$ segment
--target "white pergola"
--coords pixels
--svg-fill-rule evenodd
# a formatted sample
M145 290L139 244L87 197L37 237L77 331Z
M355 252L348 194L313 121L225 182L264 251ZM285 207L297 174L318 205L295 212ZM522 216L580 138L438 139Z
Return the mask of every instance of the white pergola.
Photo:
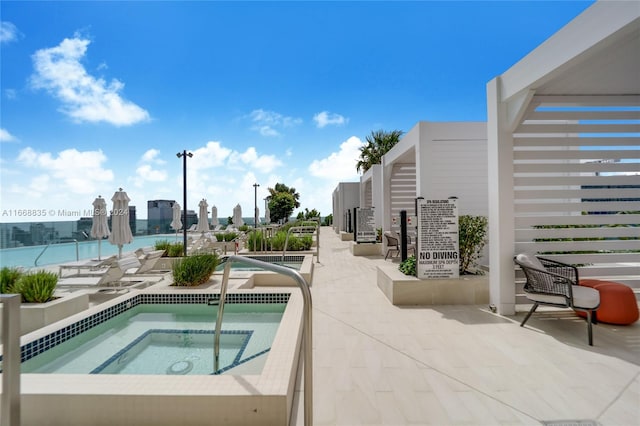
M523 251L544 253L561 261L584 265L580 270L580 276L612 278L640 290L640 206L640 2L602 1L593 5L507 71L487 84L489 197L489 236L491 287L491 301L501 315L515 314L518 290L515 284L514 254Z

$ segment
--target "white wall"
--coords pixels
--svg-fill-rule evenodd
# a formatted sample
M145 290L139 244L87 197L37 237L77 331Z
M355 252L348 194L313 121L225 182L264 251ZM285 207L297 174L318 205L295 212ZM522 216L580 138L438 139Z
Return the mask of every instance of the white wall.
M348 209L353 216L353 209L360 206L360 182L343 182L338 184L333 194L333 203L334 231L338 233L346 230L346 225L345 214Z

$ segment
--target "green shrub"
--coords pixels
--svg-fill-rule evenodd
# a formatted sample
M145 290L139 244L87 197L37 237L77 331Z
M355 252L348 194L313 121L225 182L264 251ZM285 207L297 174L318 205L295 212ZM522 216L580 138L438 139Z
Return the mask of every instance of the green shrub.
M239 231L244 232L248 231L249 227L250 226L245 224L238 227L238 229Z
M217 233L216 235L215 233L215 237L217 241L217 242L221 242L224 241L224 234L222 233Z
M20 277L15 284L14 291L22 295L22 302L27 303L44 303L51 300L57 284L58 278L56 274L48 271L41 270L34 272L28 272Z
M416 256L414 255L410 255L405 261L401 262L398 269L406 275L416 276L417 275L416 264Z
M478 266L476 262L481 255L486 242L486 238L488 223L487 217L483 216L461 215L459 218L459 273L463 274Z
M262 232L252 232L249 236L247 242L247 246L250 251L255 251L262 250L263 236Z
M215 253L198 253L179 260L173 264L172 269L173 274L174 286L197 286L208 281L219 263L219 256Z
M23 274L22 270L18 268L12 267L3 267L0 271L0 293L10 293L14 292L13 288L18 280Z
M274 235L269 241L273 251L280 251L284 249L285 242L287 233L283 231L279 231L274 234Z
M181 243L173 243L168 246L165 251L165 255L168 257L180 257L184 255L184 251L183 244Z
M227 242L233 241L233 240L237 238L239 234L236 232L230 231L232 232L227 232L223 234L224 236L224 241Z
M168 240L157 240L154 244L154 249L157 250L165 250L165 252L169 250L168 249L171 244Z

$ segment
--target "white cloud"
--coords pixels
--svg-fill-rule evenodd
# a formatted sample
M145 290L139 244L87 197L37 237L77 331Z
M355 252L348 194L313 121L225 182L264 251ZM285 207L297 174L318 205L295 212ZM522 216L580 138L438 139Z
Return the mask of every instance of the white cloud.
M205 146L192 151L194 157L187 157L187 170L194 170L194 171L222 166L233 151L228 148L223 147L220 142L214 141L209 141Z
M141 156L141 165L136 169L134 178L132 179L136 187L141 187L145 186L150 182L164 182L167 178L167 172L164 170L158 170L153 168L152 164L160 165L164 165L166 162L158 157L160 153L160 151L156 149L149 149Z
M264 136L278 136L281 134L277 129L277 128L281 129L298 125L302 123L302 119L286 116L276 112L260 109L252 111L249 115L249 117L254 124L251 128L252 130L257 131Z
M2 21L0 24L0 44L9 43L17 40L20 34L17 28L13 23L6 21Z
M162 182L166 180L167 176L167 172L163 170L154 170L151 165L146 164L146 165L139 166L136 170L136 174L139 179L139 182L143 182L147 181L152 182Z
M55 156L47 152L38 152L29 147L20 151L17 161L25 166L36 170L37 176L32 178L28 186L36 193L44 195L51 191L69 192L82 195L94 193L103 183L113 181L114 177L112 170L103 168L103 164L107 159L101 150L81 152L75 149L68 149L60 152ZM43 182L47 182L46 186Z
M243 153L234 151L229 158L229 165L232 166L237 165L241 163L250 167L262 173L269 173L283 164L275 155L259 155L254 147L250 147Z
M330 179L336 182L345 180L358 178L359 175L356 169L356 164L360 155L360 147L365 144L357 137L352 136L341 144L339 152L333 152L326 158L318 160L314 160L309 167L309 171L313 176L326 179Z
M149 115L147 111L135 104L121 97L119 93L124 88L124 84L114 78L109 84L102 79L89 75L81 62L86 53L90 41L76 36L70 39L66 38L56 47L38 50L32 57L35 71L31 78L32 87L46 90L62 102L61 111L79 122L105 122L118 126L125 126L149 120Z
M322 111L322 112L315 114L313 118L314 122L316 122L316 126L319 128L323 128L328 125L335 125L340 126L344 125L348 122L348 118L336 113L331 113L327 111Z
M17 140L18 139L5 129L4 128L0 128L0 143L3 142L16 142Z
M141 159L142 162L147 163L165 164L167 162L157 157L160 155L160 151L156 149L148 149L143 155Z

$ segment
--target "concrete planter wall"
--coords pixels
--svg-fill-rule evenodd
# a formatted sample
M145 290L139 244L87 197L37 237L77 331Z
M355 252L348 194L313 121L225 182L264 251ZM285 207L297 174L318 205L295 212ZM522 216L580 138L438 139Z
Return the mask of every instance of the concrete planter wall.
M377 266L377 284L393 305L458 305L485 304L489 303L489 275L465 275L457 279L435 279L423 280L403 274L398 268L398 264L390 264Z
M351 233L343 231L341 231L340 234L341 241L353 241L354 239L354 235L351 231Z
M367 256L382 255L382 243L366 243L358 244L354 242L351 246L351 251L352 255L357 256Z
M21 336L80 312L89 308L89 296L86 292L78 291L46 303L23 303L20 308L21 314L20 320ZM0 312L3 310L0 305ZM0 316L0 324L1 322L1 314Z

